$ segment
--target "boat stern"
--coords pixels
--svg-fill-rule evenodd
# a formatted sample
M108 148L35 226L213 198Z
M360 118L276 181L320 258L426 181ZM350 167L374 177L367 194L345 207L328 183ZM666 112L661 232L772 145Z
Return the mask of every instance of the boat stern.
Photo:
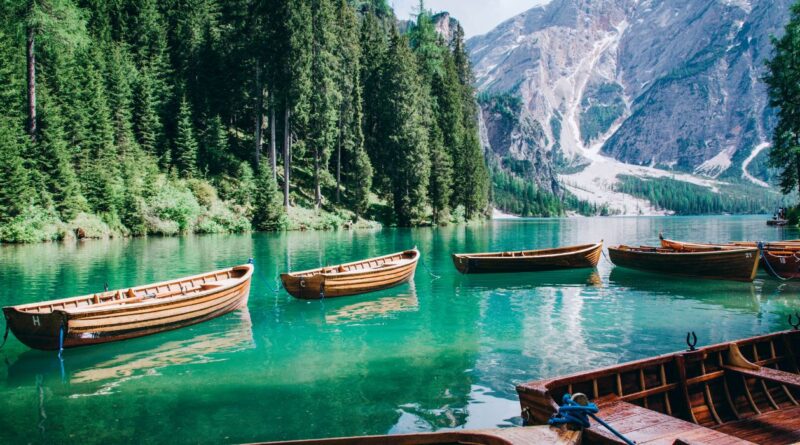
M452 254L451 256L453 263L455 267L459 272L463 274L467 274L468 270L469 258L462 255L456 254Z

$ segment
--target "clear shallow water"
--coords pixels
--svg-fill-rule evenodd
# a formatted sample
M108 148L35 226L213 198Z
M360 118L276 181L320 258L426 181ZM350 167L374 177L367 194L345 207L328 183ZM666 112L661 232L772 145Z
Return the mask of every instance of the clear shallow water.
M686 331L695 330L702 345L788 328L785 316L800 308L800 283L782 283L761 274L753 284L671 278L615 268L603 258L596 271L587 270L532 274L460 276L452 266L449 253L546 247L604 240L607 245L622 243L656 243L659 229L671 238L704 241L800 238L799 232L765 226L765 217L646 217L492 222L483 226L366 232L326 232L140 239L0 247L0 306L100 291L106 281L114 288L172 278L256 259L257 268L248 309L185 329L122 342L65 351L63 370L54 353L29 350L12 337L0 352L0 443L223 443L519 425L520 419L514 384L684 349ZM277 274L286 269L297 270L405 249L417 245L423 254L414 283L369 295L309 302L295 300L278 287Z

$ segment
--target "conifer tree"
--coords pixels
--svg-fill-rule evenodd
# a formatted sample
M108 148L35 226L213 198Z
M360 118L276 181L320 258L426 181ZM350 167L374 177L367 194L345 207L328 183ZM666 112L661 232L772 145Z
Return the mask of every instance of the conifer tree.
M191 177L197 174L197 162L198 144L195 138L192 120L192 113L189 105L185 97L181 101L177 121L176 137L174 143L173 154L174 164L177 170L182 177Z
M21 128L15 128L8 119L0 118L0 168L0 223L5 222L18 215L33 202L33 192L27 170L24 165L23 156L25 149L25 141L18 136L23 133Z
M372 167L368 156L364 148L362 97L359 34L359 24L354 10L348 5L346 0L339 0L338 10L339 88L341 96L336 164L336 200L339 204L340 185L345 187L345 201L349 208L359 217L367 211L372 183Z
M400 35L394 27L391 32L390 44L383 73L385 73L383 84L385 93L382 104L386 109L386 149L388 163L384 165L388 171L391 184L391 194L395 217L398 225L407 226L419 224L424 219L427 200L430 170L429 147L422 98L421 84L414 55L409 46L407 38Z
M280 192L278 190L278 186L273 177L268 163L263 162L259 167L255 182L255 189L253 199L254 210L253 211L253 225L258 230L279 230L285 226L286 215L282 206L282 200Z
M310 109L307 137L313 156L314 198L315 206L319 207L322 202L323 169L327 163L338 136L337 119L338 115L337 110L341 101L341 97L336 85L339 69L336 51L335 18L330 0L311 0L312 32L311 80Z
M387 165L387 155L384 144L386 136L385 125L387 113L382 104L384 92L383 88L384 70L388 49L388 41L375 12L369 8L362 21L360 35L361 56L360 60L362 93L362 105L363 115L362 124L364 139L364 145L372 165ZM387 169L375 169L373 177L374 187L378 193L385 195L390 193L390 184Z

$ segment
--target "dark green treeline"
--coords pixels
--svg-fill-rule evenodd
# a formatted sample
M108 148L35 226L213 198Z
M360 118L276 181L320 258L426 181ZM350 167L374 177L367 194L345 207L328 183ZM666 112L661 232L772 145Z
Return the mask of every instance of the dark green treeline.
M281 229L290 225L294 209L319 209L301 214L353 220L370 217L405 226L481 218L488 206L489 178L479 141L472 78L460 27L449 42L437 33L432 15L421 6L417 20L402 34L385 0L356 1L340 0L19 0L0 4L0 161L0 241L33 241L75 235L199 233Z

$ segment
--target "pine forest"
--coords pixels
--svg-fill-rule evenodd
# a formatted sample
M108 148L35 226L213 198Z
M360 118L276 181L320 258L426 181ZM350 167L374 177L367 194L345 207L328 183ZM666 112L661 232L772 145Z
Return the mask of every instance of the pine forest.
M19 0L0 3L0 105L4 111L0 118L0 241L25 242L71 238L338 227L375 221L396 226L436 225L485 218L489 207L490 179L479 138L476 101L471 71L460 26L447 38L436 30L433 14L421 4L415 21L400 24L384 0Z

